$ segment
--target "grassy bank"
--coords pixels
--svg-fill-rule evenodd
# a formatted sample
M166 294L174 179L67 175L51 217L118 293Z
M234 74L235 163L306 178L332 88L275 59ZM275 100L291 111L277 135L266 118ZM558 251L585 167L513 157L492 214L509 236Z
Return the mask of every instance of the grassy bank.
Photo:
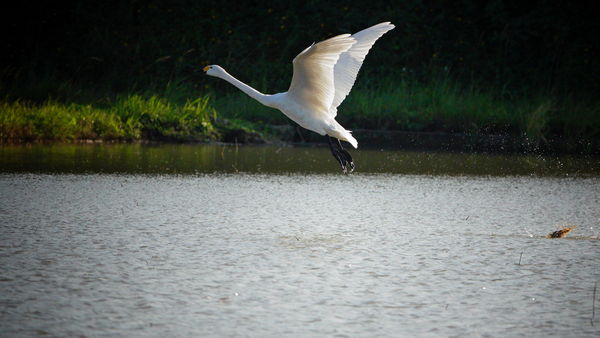
M182 83L178 85L168 85L162 90L153 90L147 95L135 94L115 96L105 94L94 96L94 91L83 91L73 86L59 94L60 100L44 100L30 101L5 99L0 104L0 140L9 141L99 139L112 140L204 141L209 140L240 141L249 140L243 134L270 125L294 124L279 112L263 106L226 84L218 90L208 88L199 98L193 99L200 90ZM580 101L570 97L554 97L550 94L532 92L518 96L502 95L502 91L486 90L476 86L464 86L447 78L424 82L407 79L378 79L363 77L339 109L338 120L349 129L397 130L418 132L425 131L477 134L500 134L526 138L535 143L543 143L547 139L560 137L571 142L579 140L593 140L600 137L600 105L591 99Z
M63 103L51 100L36 104L18 101L0 103L0 140L9 141L57 140L62 141L84 139L127 140L199 141L216 138L217 134L212 122L217 113L208 106L208 98L204 97L178 105L157 96L143 97L139 95L130 95L118 98L108 104L102 105Z

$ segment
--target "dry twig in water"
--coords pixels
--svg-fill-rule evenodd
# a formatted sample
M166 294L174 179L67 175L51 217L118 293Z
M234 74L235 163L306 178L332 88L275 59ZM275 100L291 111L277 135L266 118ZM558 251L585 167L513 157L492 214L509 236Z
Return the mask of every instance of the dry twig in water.
M591 322L591 326L594 326L595 307L596 292L597 286L597 282L594 283L593 296L593 300L592 313Z

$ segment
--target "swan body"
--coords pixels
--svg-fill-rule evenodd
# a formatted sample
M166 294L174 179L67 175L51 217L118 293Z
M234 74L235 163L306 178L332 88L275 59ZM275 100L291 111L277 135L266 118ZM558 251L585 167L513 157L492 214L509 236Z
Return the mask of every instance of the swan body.
M235 78L218 65L210 65L203 68L207 75L220 78L230 83L263 105L277 109L299 125L304 128L320 134L330 136L329 141L332 153L341 165L344 172L354 170L354 164L350 155L341 145L340 140L350 143L354 148L358 148L358 142L352 135L350 131L341 126L335 119L338 107L349 93L366 56L377 39L396 26L388 22L383 22L354 34L342 34L309 46L296 56L293 60L293 75L288 91L271 95L262 93ZM331 142L331 138L338 139L335 147Z

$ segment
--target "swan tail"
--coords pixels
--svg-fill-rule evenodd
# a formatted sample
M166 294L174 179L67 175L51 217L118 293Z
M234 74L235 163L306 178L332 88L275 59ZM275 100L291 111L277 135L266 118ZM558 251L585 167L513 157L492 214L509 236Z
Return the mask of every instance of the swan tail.
M352 136L351 131L345 130L345 141L349 142L356 150L358 147L358 143L356 139Z
M358 143L356 139L352 136L351 131L345 129L340 127L340 128L332 130L330 130L327 134L340 140L345 141L351 144L354 148L358 148Z

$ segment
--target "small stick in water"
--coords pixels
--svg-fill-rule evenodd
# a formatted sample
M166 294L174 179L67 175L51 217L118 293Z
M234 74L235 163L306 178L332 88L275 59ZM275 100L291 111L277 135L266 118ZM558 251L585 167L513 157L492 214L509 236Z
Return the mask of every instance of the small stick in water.
M521 261L523 253L523 250L520 255L520 257L518 265L521 265Z
M594 283L593 296L593 305L592 310L591 325L594 326L595 307L596 292L597 286L597 282Z

